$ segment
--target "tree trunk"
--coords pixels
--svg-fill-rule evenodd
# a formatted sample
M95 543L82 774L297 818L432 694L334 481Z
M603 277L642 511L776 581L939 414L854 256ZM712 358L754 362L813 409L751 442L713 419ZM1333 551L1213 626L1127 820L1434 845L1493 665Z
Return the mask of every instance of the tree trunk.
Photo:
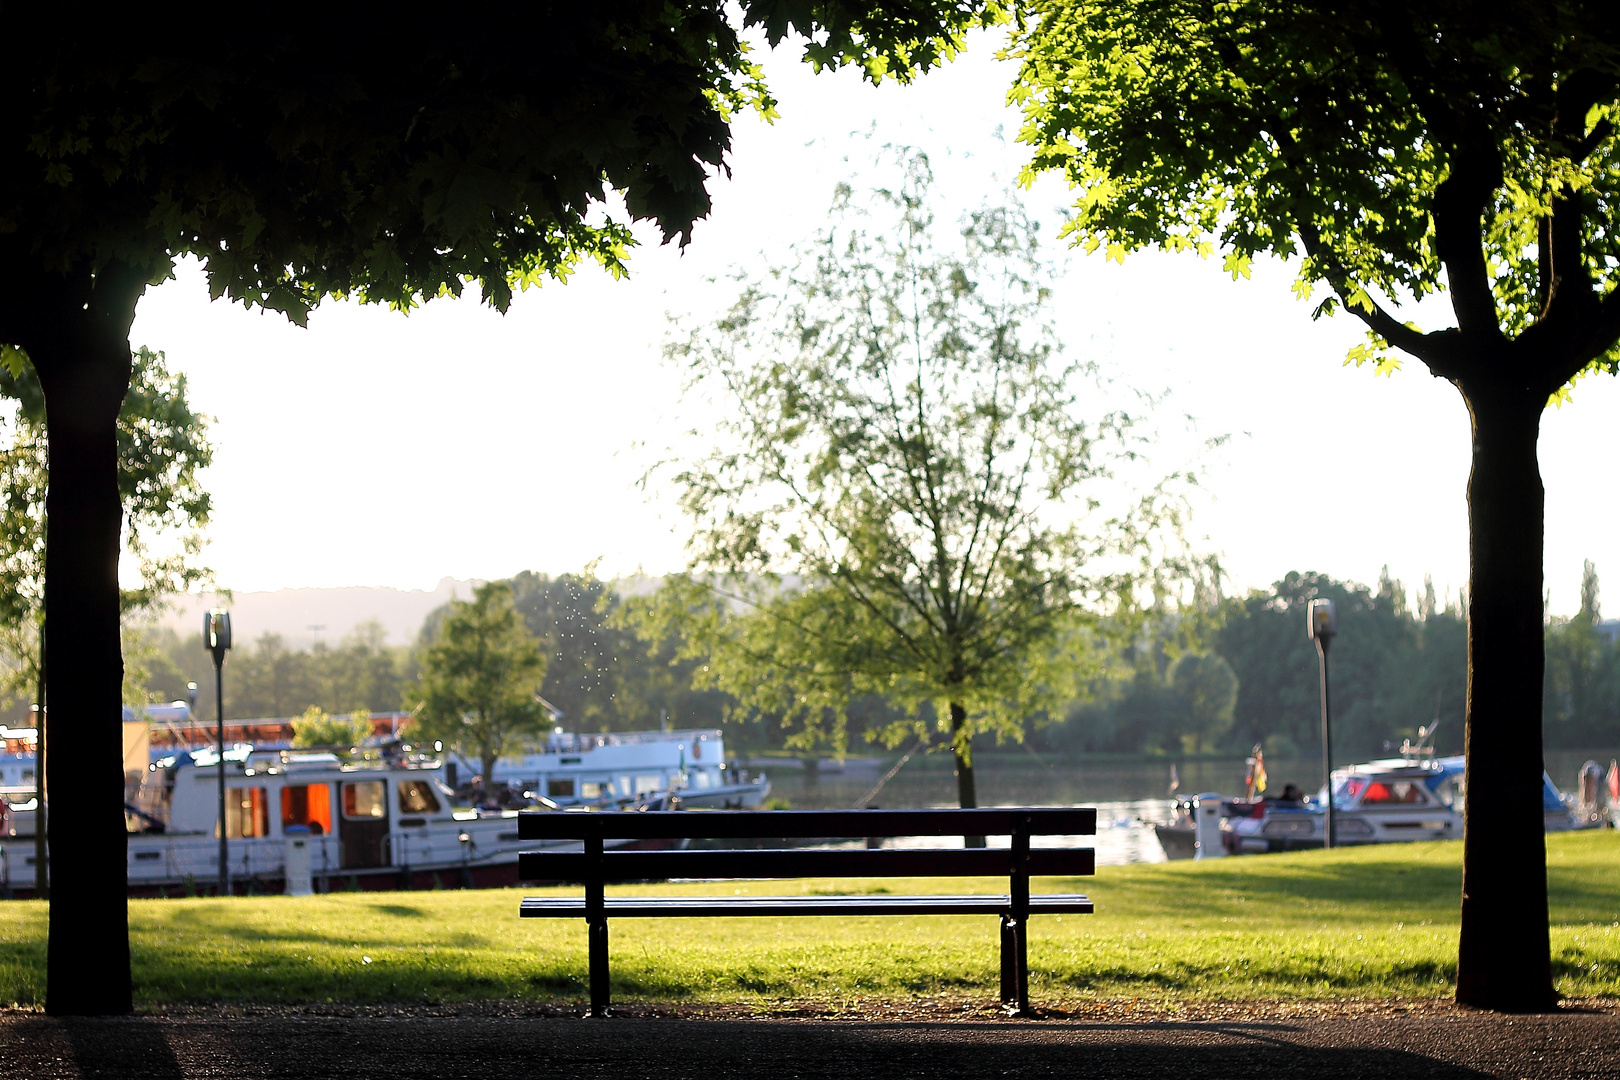
M1551 978L1542 790L1543 590L1544 493L1537 462L1537 436L1544 398L1520 385L1508 387L1463 386L1471 418L1474 455L1468 489L1470 536L1465 837L1457 1000L1462 1004L1502 1011L1539 1011L1557 1005Z
M30 288L31 310L14 307L22 318L6 320L34 364L45 393L49 450L46 569L46 670L53 751L46 760L50 793L52 894L50 903L46 1011L54 1015L120 1015L133 1010L128 931L121 690L120 601L117 576L122 516L118 485L117 418L132 375L128 332L146 276L114 265L91 274L86 268Z
M953 744L954 770L958 790L959 806L964 809L977 807L976 785L968 746L961 736L966 720L966 709L961 703L951 702L949 706ZM965 847L981 848L986 846L985 836L968 836L963 838Z

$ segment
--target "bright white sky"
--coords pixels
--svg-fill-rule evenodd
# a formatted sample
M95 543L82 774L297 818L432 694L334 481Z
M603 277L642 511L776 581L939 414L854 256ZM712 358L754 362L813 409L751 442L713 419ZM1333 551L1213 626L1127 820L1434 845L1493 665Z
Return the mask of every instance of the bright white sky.
M210 300L196 264L142 300L131 341L161 350L188 376L196 406L215 417L216 462L205 477L217 506L207 557L223 585L238 590L359 585L429 588L442 577L491 578L529 569L559 574L600 558L599 573L663 572L681 565L681 523L673 508L634 485L657 451L703 417L678 402L678 375L660 360L667 314L714 311L733 297L707 277L769 265L822 224L833 187L890 141L929 151L950 206L973 207L1012 180L1023 160L1016 113L1001 106L1012 72L982 39L965 58L911 87L869 87L851 73L815 76L785 55L767 61L783 117L772 126L746 116L736 123L732 178L713 181L715 209L683 256L648 233L626 283L592 270L519 297L505 318L471 298L435 301L409 316L348 303L324 305L306 328ZM1429 571L1443 597L1466 583L1467 417L1458 395L1414 363L1390 379L1340 363L1361 332L1346 315L1312 324L1308 305L1292 298L1287 266L1261 265L1251 280L1232 283L1213 260L1145 253L1117 264L1075 254L1057 304L1068 348L1141 388L1173 392L1160 419L1169 436L1158 461L1165 471L1185 465L1203 436L1230 433L1229 446L1204 462L1209 482L1194 525L1223 559L1235 588L1264 585L1291 569L1312 569L1371 583L1384 563L1414 591ZM1582 559L1620 576L1620 514L1599 486L1620 401L1614 379L1594 378L1579 386L1574 404L1546 414L1541 443L1547 490L1547 581L1555 613L1576 608ZM1049 180L1025 197L1054 237L1065 189ZM1416 313L1427 330L1445 319L1445 304ZM1197 417L1197 438L1187 435L1179 415Z

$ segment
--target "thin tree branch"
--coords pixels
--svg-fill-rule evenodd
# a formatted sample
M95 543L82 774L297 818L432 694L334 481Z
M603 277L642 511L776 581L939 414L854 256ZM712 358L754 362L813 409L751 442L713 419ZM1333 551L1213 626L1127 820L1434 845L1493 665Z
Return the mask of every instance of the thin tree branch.
M1344 307L1392 346L1419 359L1438 377L1455 378L1461 375L1463 362L1458 331L1446 330L1424 333L1400 322L1387 312L1359 285L1322 240L1314 223L1300 219L1296 228L1306 252L1321 270L1323 276Z

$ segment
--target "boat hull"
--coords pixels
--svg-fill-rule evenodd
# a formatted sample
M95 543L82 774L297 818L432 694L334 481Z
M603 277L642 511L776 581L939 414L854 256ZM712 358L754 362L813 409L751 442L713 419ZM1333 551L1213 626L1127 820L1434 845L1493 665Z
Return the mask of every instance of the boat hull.
M511 815L458 824L464 826L448 841L459 849L458 835L470 836L466 858L346 868L332 856L338 847L334 838L313 837L306 841L315 847L310 882L314 893L503 888L519 886L517 851L542 849L579 850L579 843L518 841L515 821ZM170 898L218 895L217 838L197 836L170 837L138 834L129 836L128 895L133 898ZM285 843L273 841L231 841L231 895L272 895L286 892ZM27 899L34 896L32 835L6 836L0 846L0 898ZM682 845L680 840L635 840L608 844L621 849L664 849Z
M1167 858L1171 861L1193 859L1196 854L1196 833L1194 829L1161 824L1155 824L1155 833Z
M769 780L762 776L755 782L708 789L685 789L677 793L683 808L690 809L758 809L770 795L771 786Z

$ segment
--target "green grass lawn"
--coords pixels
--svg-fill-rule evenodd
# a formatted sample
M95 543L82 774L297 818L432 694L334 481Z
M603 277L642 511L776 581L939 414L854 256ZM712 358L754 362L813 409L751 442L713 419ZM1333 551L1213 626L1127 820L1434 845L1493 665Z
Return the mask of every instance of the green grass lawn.
M1454 979L1461 845L1449 842L1101 869L1093 879L1042 879L1037 891L1087 891L1097 903L1096 916L1037 917L1030 926L1031 996L1048 1004L1087 998L1236 999L1431 997L1449 995ZM305 898L140 900L130 902L136 991L139 1005L220 1002L325 1003L446 1002L488 999L574 1002L584 993L585 935L582 921L518 919L519 890L336 894ZM792 998L829 1002L928 995L994 998L998 984L997 931L992 917L620 920L610 924L616 1001L756 1002ZM1558 989L1569 996L1620 996L1620 834L1595 832L1548 837L1553 959ZM30 901L0 904L0 1003L35 1007L43 1001L46 906ZM614 891L751 893L1001 891L1005 881L986 880L805 881L623 887Z

